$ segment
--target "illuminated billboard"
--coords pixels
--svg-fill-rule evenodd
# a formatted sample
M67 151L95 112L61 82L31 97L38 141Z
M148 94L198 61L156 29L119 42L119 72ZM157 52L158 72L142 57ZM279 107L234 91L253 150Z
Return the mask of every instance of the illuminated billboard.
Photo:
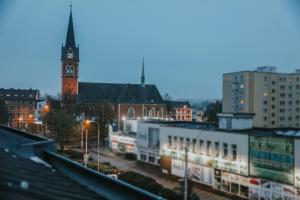
M294 184L294 171L293 173L294 165L294 150L293 139L287 137L265 136L250 136L250 175L271 180L290 184Z

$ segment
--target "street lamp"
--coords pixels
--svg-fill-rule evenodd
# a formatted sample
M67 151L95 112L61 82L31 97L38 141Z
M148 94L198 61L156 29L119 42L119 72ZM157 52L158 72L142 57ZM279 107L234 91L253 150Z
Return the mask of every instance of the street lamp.
M100 163L100 126L99 122L94 121L86 120L86 125L91 124L89 123L93 123L97 124L97 127L98 131L97 129L98 139L98 147L97 158L98 156L97 167L99 173ZM86 129L86 135L85 139L86 145L85 143L86 149L86 159L87 157L87 133L88 129ZM87 160L85 165L86 166L87 164Z
M86 127L86 137L85 152L84 160L85 164L85 167L87 167L88 158L87 149L87 141L88 131L88 127ZM90 122L89 120L86 120L85 123L86 126L88 126Z

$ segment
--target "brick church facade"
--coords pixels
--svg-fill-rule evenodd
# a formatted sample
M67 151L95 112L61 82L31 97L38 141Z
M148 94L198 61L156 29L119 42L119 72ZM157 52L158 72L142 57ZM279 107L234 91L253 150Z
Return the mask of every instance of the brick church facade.
M67 34L65 45L62 46L61 57L61 74L62 82L61 89L62 97L70 94L76 97L76 103L91 105L92 106L97 103L110 103L112 106L115 113L117 123L120 129L122 124L122 119L127 118L125 119L154 118L164 118L166 115L166 106L156 86L152 84L145 84L144 65L144 60L142 67L141 84L102 83L78 82L79 74L79 48L75 42L75 37L73 25L72 10L70 13Z

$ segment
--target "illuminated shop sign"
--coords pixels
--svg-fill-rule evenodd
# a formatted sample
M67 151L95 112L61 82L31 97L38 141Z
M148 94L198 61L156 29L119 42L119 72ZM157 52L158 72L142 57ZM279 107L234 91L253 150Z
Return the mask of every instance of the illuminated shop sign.
M259 177L271 180L290 184L294 184L293 168L294 170L294 150L293 139L291 138L260 136L250 136L250 175Z
M208 167L198 165L191 163L189 163L188 166L188 172L190 179L194 181L195 182L197 182L205 184L212 186L213 182L213 169L212 169ZM171 173L174 175L181 177L184 177L185 171L185 166L184 161L180 160L176 160L172 159Z
M248 176L248 166L246 162L227 160L219 158L202 155L197 154L189 152L188 155L188 161L192 163L210 167L217 169L223 170L229 172L246 176ZM163 155L165 156L172 157L172 160L179 160L183 161L184 159L184 152L172 150L170 149L164 149L163 151Z

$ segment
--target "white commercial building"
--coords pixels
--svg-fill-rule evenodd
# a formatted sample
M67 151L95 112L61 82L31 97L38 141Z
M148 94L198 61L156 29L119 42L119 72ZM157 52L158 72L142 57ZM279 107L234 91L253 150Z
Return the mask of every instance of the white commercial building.
M293 200L300 199L300 132L294 131L287 131L263 130L250 128L253 123L250 115L223 114L225 115L219 115L219 128L204 123L153 121L138 122L137 129L137 159L150 164L160 165L162 173L172 176L183 177L185 172L185 146L188 150L188 171L191 180L232 195L254 200L269 199Z

